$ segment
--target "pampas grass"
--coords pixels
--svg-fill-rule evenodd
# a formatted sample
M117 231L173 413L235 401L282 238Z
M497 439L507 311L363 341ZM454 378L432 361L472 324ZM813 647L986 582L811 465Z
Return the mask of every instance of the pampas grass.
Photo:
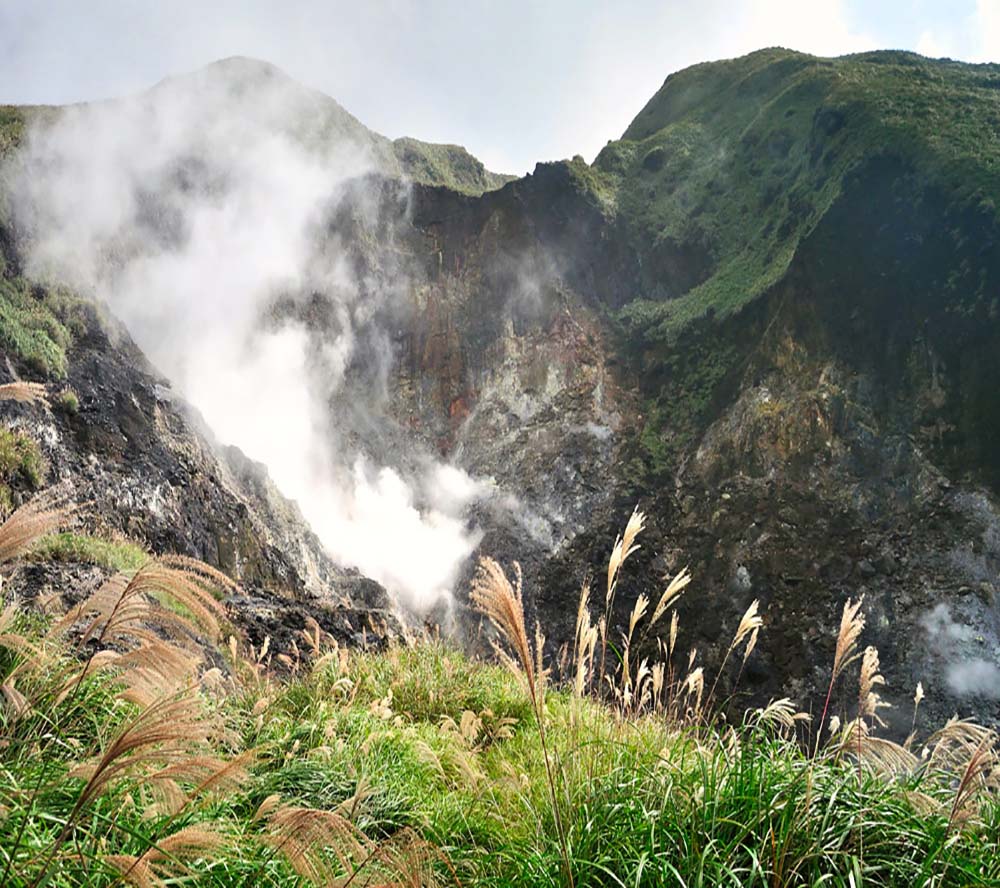
M634 542L645 526L645 516L636 506L628 520L623 534L617 537L610 554L606 574L607 578L604 613L601 623L602 648L600 672L600 680L603 681L605 674L607 643L607 631L613 616L614 603L621 571L627 559L640 547Z
M828 713L834 686L844 670L857 656L856 652L857 642L866 622L861 610L864 599L863 594L855 603L849 599L845 602L836 643L833 665L817 733L817 748Z
M76 508L68 503L66 490L54 489L38 495L14 511L0 526L0 565L6 564L23 555L40 539L50 533L69 524L77 512Z
M48 398L45 385L39 383L20 381L0 385L0 401L13 401L21 403L40 403L48 405Z
M811 756L798 745L809 716L786 695L730 724L714 710L705 669L694 650L686 656L676 603L692 581L686 569L664 583L661 594L634 598L621 626L593 619L590 584L582 585L564 690L551 675L541 626L527 621L523 577L486 558L475 573L471 598L490 626L503 668L472 661L431 637L381 652L347 650L309 620L290 642L249 645L232 630L226 658L215 650L226 628L219 600L235 586L210 567L183 559L152 559L136 571L115 577L64 614L32 613L10 606L0 613L0 884L62 888L98 879L141 886L193 884L467 885L823 884L847 872L866 884L993 884L1000 876L994 838L998 767L994 732L956 720L911 748L877 736L884 683L875 648L859 651L861 605L845 606L832 681L859 660L858 691L847 712L827 713L814 730L834 736ZM745 608L727 649L745 663L765 625L757 601ZM615 548L614 586L642 528L637 511ZM607 674L595 667L597 643L621 635L624 655ZM271 660L293 667L279 679L270 669Z
M225 836L202 825L184 827L161 838L152 846L138 855L111 854L103 857L101 862L117 871L122 882L141 888L165 888L169 883L186 875L187 869L185 862L202 857L222 847L226 841Z
M500 636L514 652L513 658L499 645L495 646L499 657L516 673L523 676L535 714L555 822L563 858L564 871L569 885L573 888L574 881L567 839L560 809L560 801L556 785L555 766L551 758L545 729L544 692L546 676L542 659L543 640L536 625L536 648L532 651L525 625L521 569L519 564L515 563L515 584L511 584L501 566L491 558L481 558L471 587L470 600L490 621Z
M289 805L281 805L263 814L259 811L254 819L265 819L267 832L264 841L287 860L297 874L317 885L329 885L337 882L338 870L332 865L335 860L342 871L353 872L371 855L364 837L348 820L336 813L312 808ZM275 800L268 800L268 805L275 805Z

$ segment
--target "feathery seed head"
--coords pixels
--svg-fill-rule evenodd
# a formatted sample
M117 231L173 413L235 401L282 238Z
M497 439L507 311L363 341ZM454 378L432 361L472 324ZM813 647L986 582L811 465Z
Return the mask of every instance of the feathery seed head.
M607 574L606 604L610 604L620 571L625 562L639 547L634 541L645 525L645 516L636 506L628 521L623 535L617 538L609 559Z

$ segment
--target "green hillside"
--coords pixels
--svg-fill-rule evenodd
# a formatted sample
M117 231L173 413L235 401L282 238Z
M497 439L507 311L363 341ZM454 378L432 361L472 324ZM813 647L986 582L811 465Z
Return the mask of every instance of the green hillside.
M618 141L609 143L594 162L620 219L643 259L643 298L629 306L628 317L639 326L669 332L710 311L723 315L739 308L781 278L800 244L842 193L846 177L877 156L899 156L926 184L947 192L946 213L977 206L995 215L1000 192L1000 66L934 61L910 53L886 51L829 59L771 48L732 61L701 64L670 76Z

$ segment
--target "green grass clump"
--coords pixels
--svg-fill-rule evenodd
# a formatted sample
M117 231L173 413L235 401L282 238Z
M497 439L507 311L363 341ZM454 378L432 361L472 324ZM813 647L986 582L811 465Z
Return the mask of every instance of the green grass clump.
M61 412L69 416L75 416L79 411L80 403L77 395L73 390L67 389L59 394L56 398L53 406Z
M32 286L24 278L0 278L0 346L26 365L32 371L47 378L64 379L67 371L67 351L73 340L73 334L80 324L77 313L78 301L63 291Z
M63 562L92 564L116 571L135 571L147 561L149 556L142 547L134 543L122 540L115 541L68 531L49 535L39 540L32 552L32 558L41 561Z
M7 484L21 483L32 490L38 489L43 483L46 470L45 460L37 443L29 436L16 430L4 428L0 430L0 479Z
M0 428L0 508L5 514L11 512L14 506L14 490L31 491L39 489L43 484L47 470L47 464L37 442L29 436L15 429Z

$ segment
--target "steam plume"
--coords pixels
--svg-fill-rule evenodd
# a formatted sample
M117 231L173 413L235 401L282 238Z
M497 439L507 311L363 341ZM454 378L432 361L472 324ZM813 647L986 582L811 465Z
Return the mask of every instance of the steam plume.
M360 280L345 248L331 231L329 218L350 196L351 212L372 223L378 212L376 199L357 184L377 163L377 148L370 134L329 98L302 88L268 65L233 59L126 100L73 107L33 125L15 168L15 213L25 238L29 274L61 280L106 300L156 366L203 415L217 436L266 464L278 487L295 501L336 560L359 568L420 611L447 593L461 565L479 541L461 515L485 488L457 468L440 464L426 454L405 464L380 464L363 441L385 397L392 358L391 342L378 317L405 299L408 283L402 270L388 268L378 281ZM332 316L321 338L295 309L318 293L332 306ZM361 364L369 381L362 398L351 387L352 367ZM331 403L351 403L332 420Z

